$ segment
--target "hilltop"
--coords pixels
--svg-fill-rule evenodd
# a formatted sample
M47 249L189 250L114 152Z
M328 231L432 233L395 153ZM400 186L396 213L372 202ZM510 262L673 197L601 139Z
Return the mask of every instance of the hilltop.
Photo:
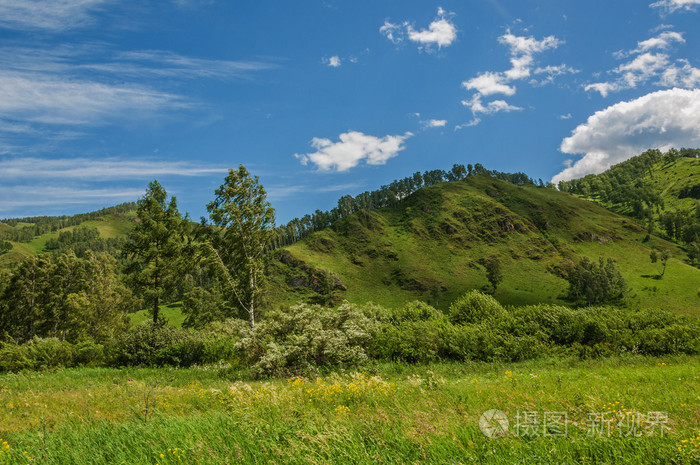
M332 298L361 302L371 301L391 307L412 299L425 300L444 309L461 294L470 289L488 288L484 263L493 256L503 263L504 279L494 296L502 303L521 305L544 302L561 303L567 287L565 277L568 269L584 255L596 261L600 256L614 259L632 290L629 303L635 306L664 308L683 313L693 313L698 305L699 270L684 262L684 253L676 244L653 235L648 237L645 226L593 203L555 189L530 185L519 186L487 175L475 175L459 181L441 183L418 190L393 207L360 211L277 252L271 265L273 278L270 297L274 302L304 299L322 301L331 289ZM669 251L671 258L664 279L654 279L660 265L651 263L649 257L652 248Z

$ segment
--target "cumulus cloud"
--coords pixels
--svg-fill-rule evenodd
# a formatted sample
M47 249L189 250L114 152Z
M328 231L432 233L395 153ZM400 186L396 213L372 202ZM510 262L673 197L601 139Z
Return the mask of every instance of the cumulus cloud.
M402 143L414 134L407 132L402 135L389 135L382 137L377 137L354 131L350 131L339 135L339 141L335 142L325 138L312 138L311 145L317 152L305 154L294 154L304 166L311 162L321 171L330 171L343 172L355 167L362 161L370 165L383 165L405 148Z
M672 13L678 10L690 11L694 11L696 6L700 5L700 0L660 0L649 5L653 8L658 8L667 13Z
M663 53L655 50L667 51L674 43L686 43L683 34L672 31L666 31L656 36L638 43L636 48L629 51L620 51L613 54L616 58L621 59L633 56L630 60L608 72L615 77L611 80L589 84L584 87L586 91L596 91L603 97L607 97L610 93L637 87L650 81L655 78L661 77L655 84L668 87L673 86L692 87L693 77L693 69L687 61L683 60L672 61L667 53Z
M380 27L380 33L387 37L391 41L396 44L401 43L405 38L420 45L418 47L427 51L431 51L436 47L440 49L451 45L457 39L457 28L451 20L454 14L445 11L441 6L438 10L437 16L429 25L427 29L416 30L410 22L404 22L400 24L385 21L384 25Z
M686 42L682 34L674 31L666 31L655 37L639 42L637 48L631 52L636 53L645 52L652 49L668 49L673 42L684 43Z
M475 117L471 122L455 127L459 129L475 125L481 120L475 116L480 113L486 114L522 110L522 108L512 105L501 99L485 103L482 98L499 94L512 97L516 92L516 87L510 84L514 81L521 80L531 76L535 62L534 55L559 46L564 42L553 36L548 36L539 40L533 37L518 36L507 30L505 34L499 37L498 41L509 48L511 68L502 72L487 71L479 74L475 77L463 82L462 86L467 90L475 91L471 98L462 101L463 105L469 107ZM574 73L578 71L565 64L557 66L538 67L534 69L534 74L545 74L544 79L530 81L534 85L542 85L553 81L555 77L563 74Z
M480 96L487 96L497 94L502 94L508 96L514 95L516 91L515 87L507 85L508 79L504 74L493 72L485 72L461 84L468 90L475 90Z
M341 66L342 62L339 56L333 56L327 59L324 59L324 63L328 65L329 67L333 67L336 68Z
M667 149L673 146L700 146L700 89L690 90L675 88L651 93L631 101L623 101L597 112L588 118L587 122L578 126L571 135L563 140L560 149L565 154L583 154L582 158L552 178L552 183L577 178L592 173L596 174L649 148Z
M677 63L667 68L663 73L660 79L660 85L668 87L673 87L694 88L700 86L700 69L693 66L686 60L677 60Z

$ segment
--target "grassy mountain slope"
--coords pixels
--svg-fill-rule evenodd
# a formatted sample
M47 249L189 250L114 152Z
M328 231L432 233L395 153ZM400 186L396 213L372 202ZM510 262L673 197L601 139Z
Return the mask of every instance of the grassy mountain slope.
M416 298L433 302L439 293L438 306L443 308L468 289L488 287L484 265L485 259L495 256L503 263L504 279L494 296L503 303L520 305L541 302L559 302L567 287L564 271L582 256L614 258L633 291L629 303L646 307L661 307L692 314L699 305L700 271L682 262L683 254L674 244L653 236L645 243L646 232L642 226L592 203L555 190L531 186L521 187L486 176L472 176L465 181L445 183L422 189L405 199L398 207L359 212L278 252L272 266L271 301L278 302L320 298L324 269L335 273L333 284L339 296L355 302L373 301L385 305L396 305ZM668 250L672 256L663 279L653 279L660 269L649 261L650 246Z
M63 222L73 222L73 217L64 218L58 217L54 219L41 218L41 224L46 225L53 230L32 237L30 241L24 242L9 241L13 244L13 249L9 252L0 256L0 268L9 267L26 257L47 252L46 245L50 239L57 239L61 232L72 231L78 228L95 228L99 233L99 237L104 239L124 237L133 225L133 221L135 217L135 209L126 211L112 212L113 209L118 209L118 207L112 208L77 216L86 218L81 221L75 221L76 224L64 227L52 227L53 224L59 225ZM19 222L13 226L0 221L0 234L9 232L14 229L33 228L34 224L29 218L28 221Z
M656 218L664 211L692 212L700 199L700 158L694 158L696 150L686 156L679 156L678 152L671 152L664 155L657 151L651 150L612 167L604 172L596 175L590 175L560 184L563 190L598 203L620 214L640 218L646 217L645 208L651 210ZM635 211L634 206L635 200L640 200L644 208L640 210Z

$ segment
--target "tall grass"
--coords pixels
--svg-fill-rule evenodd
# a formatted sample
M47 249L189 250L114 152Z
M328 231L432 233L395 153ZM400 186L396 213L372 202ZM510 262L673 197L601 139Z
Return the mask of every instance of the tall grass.
M418 366L395 364L372 365L363 373L330 372L313 379L297 378L250 382L225 378L231 372L220 367L141 369L127 370L86 368L40 373L0 376L0 436L9 446L0 456L0 463L95 464L351 463L492 463L496 464L569 463L639 464L644 463L698 463L698 430L700 423L700 360L696 357L658 358L631 356L588 361L554 358L513 364L453 363ZM589 412L622 411L667 412L664 435L620 437L616 434L588 437L587 417ZM514 425L517 412L568 412L568 437L518 437ZM484 436L477 425L482 412L493 408L506 412L512 424L505 438L491 439Z

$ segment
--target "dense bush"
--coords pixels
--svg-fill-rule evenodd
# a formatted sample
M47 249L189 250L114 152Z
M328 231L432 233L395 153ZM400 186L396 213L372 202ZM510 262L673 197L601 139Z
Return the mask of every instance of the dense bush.
M198 364L214 363L235 358L234 339L229 335L209 330L198 331L177 329L163 324L155 324L149 321L138 326L115 341L111 348L112 358L111 363L120 366L138 365L145 366L160 366L164 365L187 366Z
M438 360L511 362L536 358L548 354L568 354L586 359L625 353L636 353L657 356L669 354L700 354L700 320L658 310L639 311L609 307L570 308L546 304L505 309L490 296L472 290L453 304L449 316L423 302L411 302L392 310L372 305L357 306L346 302L335 308L301 304L272 311L251 330L245 320L237 319L213 322L199 330L183 329L147 322L121 334L105 345L89 341L70 343L54 338L34 338L22 345L11 341L0 343L0 371L14 371L90 365L95 366L183 366L228 362L232 371L248 370L254 376L310 375L322 367L353 367L375 359L412 363L424 363Z
M484 294L475 290L471 290L461 297L451 305L449 313L450 321L454 324L472 324L491 319L496 319L504 317L506 313L504 309L496 299L489 295Z
M345 302L336 308L327 308L316 305L300 305L280 309L271 313L253 329L243 329L240 333L240 341L237 346L252 367L253 373L259 376L299 374L306 374L321 366L354 366L368 361L370 344L380 328L379 320L386 314L382 309L371 306L361 307Z

